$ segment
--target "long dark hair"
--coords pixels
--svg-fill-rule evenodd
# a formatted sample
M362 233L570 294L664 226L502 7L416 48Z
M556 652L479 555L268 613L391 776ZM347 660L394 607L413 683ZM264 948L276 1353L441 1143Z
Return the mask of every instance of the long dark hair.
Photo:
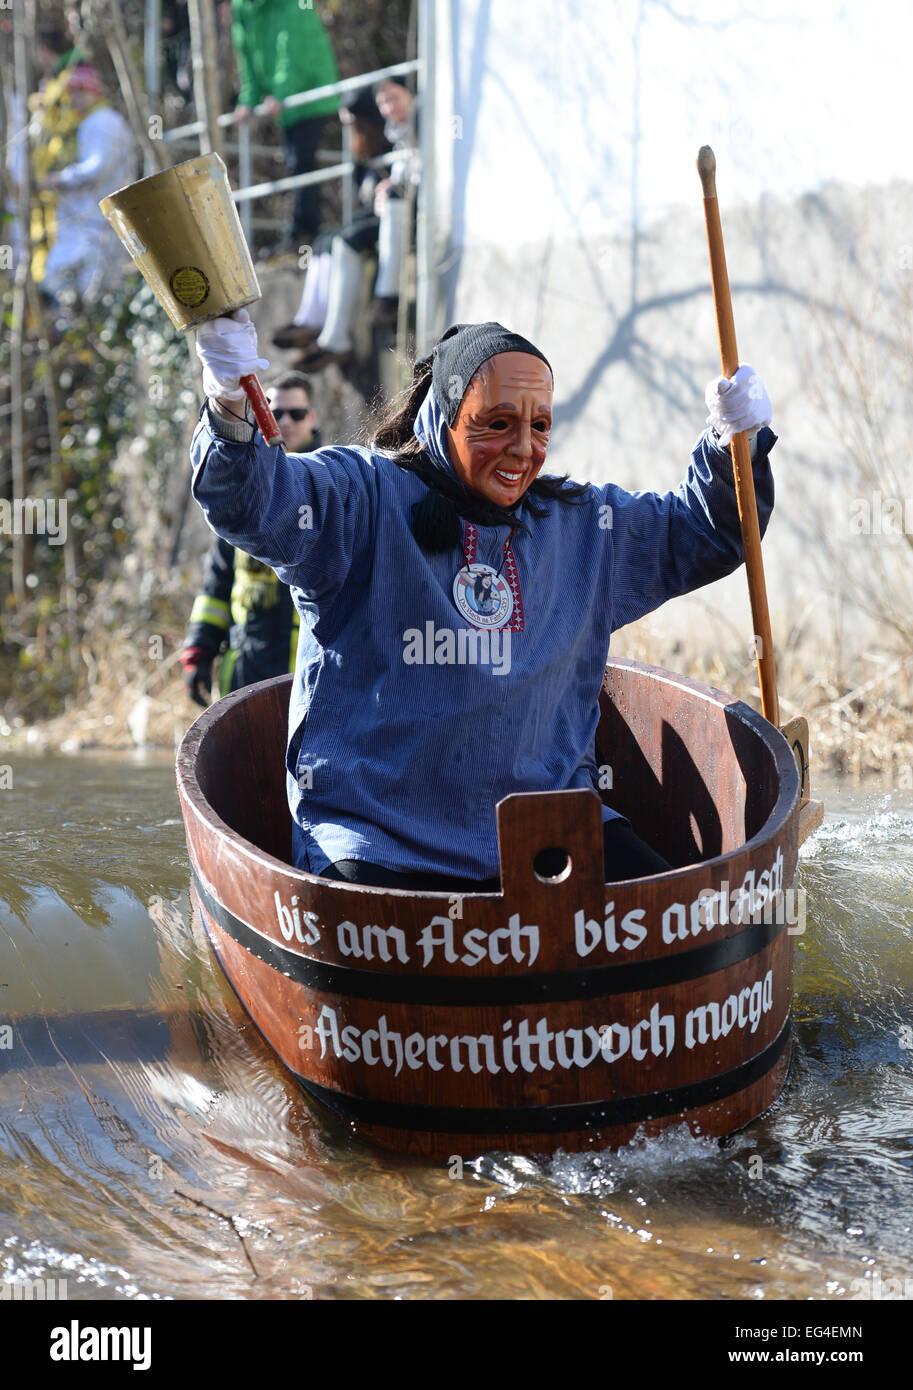
M413 424L432 381L432 360L430 356L414 363L412 384L391 402L369 435L371 447L392 452L394 462L405 471L412 472L427 485L427 495L413 506L413 533L424 550L439 552L462 546L461 517L483 526L507 525L529 533L529 528L518 515L524 507L536 518L548 515L548 507L537 504L533 497L574 505L590 499L590 484L570 483L569 475L539 475L512 509L504 508L472 493L459 482L435 467L427 457L425 447L413 434Z

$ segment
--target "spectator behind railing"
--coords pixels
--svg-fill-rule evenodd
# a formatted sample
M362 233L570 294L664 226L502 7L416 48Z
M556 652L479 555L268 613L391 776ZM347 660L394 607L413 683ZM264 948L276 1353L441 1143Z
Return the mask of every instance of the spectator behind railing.
M54 230L39 286L49 299L58 300L63 293L76 291L85 302L92 302L104 286L109 287L126 261L117 238L98 207L99 198L135 177L135 141L127 121L107 103L97 71L85 63L68 70L67 89L76 124L63 135L40 140L35 150L36 170L43 170L36 183L43 202L47 224Z
M374 213L377 220L378 269L375 280L372 318L377 325L395 322L398 305L398 288L404 237L406 233L406 203L404 195L410 182L418 182L417 158L411 153L416 144L417 102L402 80L387 78L375 88L375 102L385 122L385 135L395 149L403 150L403 157L392 164L390 176L379 181L374 196ZM354 346L353 329L361 285L360 259L343 234L333 238L326 319L315 345L293 364L301 371L316 372L333 363L342 365L351 358Z
M286 98L340 80L333 48L316 8L300 5L298 0L232 0L232 34L241 74L241 87L234 115L240 123L248 119L254 107L261 106L278 121L284 135L289 175L313 172L326 116L338 109L338 97L332 96L284 109L281 104ZM320 185L299 188L295 193L291 223L287 237L274 248L275 253L312 244L320 229Z
M189 103L193 98L192 55L189 20L186 0L164 0L161 24L162 47L165 69L172 86Z
M410 185L417 185L420 175L420 166L417 152L419 105L404 82L390 77L379 83L375 89L376 102L385 122L385 135L395 150L403 151L403 156L392 164L389 178L378 186L375 202L381 225L378 272L374 290L375 301L374 314L375 322L394 322L397 313L400 269L404 234L406 230L406 195Z
M346 95L339 113L340 120L351 128L351 148L354 165L352 176L357 211L349 224L319 236L311 249L300 304L292 322L279 329L272 339L281 348L306 348L318 337L327 318L331 288L334 296L334 316L348 311L338 302L353 293L356 301L361 287L361 255L377 251L379 220L374 211L375 192L384 176L367 162L390 149L384 134L384 120L370 91L361 89ZM342 244L335 252L335 274L333 245L336 240Z

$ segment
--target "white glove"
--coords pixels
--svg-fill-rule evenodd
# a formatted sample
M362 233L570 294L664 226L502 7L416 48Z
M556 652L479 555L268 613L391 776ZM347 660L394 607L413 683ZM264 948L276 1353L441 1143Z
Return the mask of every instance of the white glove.
M763 382L751 365L741 365L733 378L718 377L707 385L705 399L709 412L707 424L713 428L722 446L728 445L734 434L744 431L752 438L764 426L769 425L772 418L772 404Z
M256 329L246 309L235 310L231 317L220 317L203 323L196 331L196 352L203 365L203 388L207 397L222 397L233 400L243 400L246 394L240 384L240 377L268 369L270 362L258 356Z

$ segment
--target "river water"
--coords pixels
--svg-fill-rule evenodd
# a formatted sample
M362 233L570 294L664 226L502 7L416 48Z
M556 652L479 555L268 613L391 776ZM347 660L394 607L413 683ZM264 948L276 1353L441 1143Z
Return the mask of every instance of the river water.
M0 1123L0 1280L65 1280L68 1299L743 1299L854 1300L913 1296L913 797L908 791L816 783L828 809L824 826L802 850L798 884L807 892L806 932L797 938L794 1065L786 1091L772 1112L723 1144L674 1130L622 1150L536 1161L509 1155L484 1158L456 1173L373 1151L302 1096L237 1003L188 904L189 869L170 757L16 757L12 785L0 796Z

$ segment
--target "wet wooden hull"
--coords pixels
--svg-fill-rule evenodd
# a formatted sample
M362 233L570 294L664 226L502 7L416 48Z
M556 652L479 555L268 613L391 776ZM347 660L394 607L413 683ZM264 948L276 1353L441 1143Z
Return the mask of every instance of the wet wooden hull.
M799 778L789 747L778 731L740 701L667 672L625 661L608 666L596 749L611 803L677 867L661 876L603 884L600 804L594 792L572 791L509 796L497 807L502 892L450 895L367 888L324 880L291 868L284 757L290 676L263 683L221 700L197 720L180 746L177 773L197 903L225 974L267 1041L312 1095L377 1144L429 1158L468 1157L489 1150L534 1152L625 1144L639 1129L650 1134L683 1119L698 1133L721 1136L745 1125L774 1103L787 1074L793 945L802 924L791 890L798 850ZM571 862L560 880L541 881L532 866L538 850L564 847Z

